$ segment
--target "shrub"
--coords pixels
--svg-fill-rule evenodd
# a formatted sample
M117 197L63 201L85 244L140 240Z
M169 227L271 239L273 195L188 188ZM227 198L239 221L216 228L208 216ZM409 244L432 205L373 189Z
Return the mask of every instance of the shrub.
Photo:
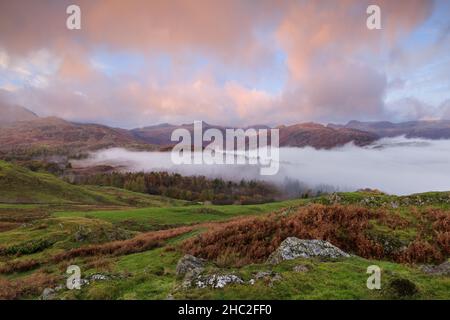
M37 260L31 259L29 260L19 260L6 262L4 265L0 266L0 273L3 274L8 274L18 272L23 272L31 270L39 266L40 264Z
M383 225L391 229L400 229L411 226L409 221L389 211L351 206L315 204L299 208L293 213L287 215L278 213L274 213L265 217L248 217L213 226L209 231L187 240L181 246L183 251L218 263L238 266L253 263L263 262L280 244L285 238L293 236L303 239L319 239L328 241L343 250L368 259L381 259L385 258L401 262L411 263L418 262L422 263L441 262L450 252L450 241L449 214L438 210L425 211L421 216L417 239L408 245L407 249L392 250L381 237L374 237L371 229L375 223Z
M53 262L58 262L71 259L78 257L84 257L102 255L108 255L117 256L140 252L156 248L161 246L164 240L178 236L185 233L189 232L194 228L190 227L181 227L178 228L145 233L137 236L131 239L118 241L95 245L90 245L83 247L70 250L70 251L59 254L53 257Z
M58 279L54 276L49 275L44 273L39 272L35 273L28 277L16 280L12 280L4 279L0 278L0 299L7 300L12 300L27 297L35 296L40 294L44 288L54 286Z
M299 208L296 213L284 216L275 213L263 218L243 218L215 227L211 230L196 237L185 241L182 246L183 250L199 257L217 261L230 263L234 265L262 262L276 249L285 238L292 236L304 239L322 239L330 242L344 250L353 252L359 255L371 258L379 258L383 256L383 249L381 245L373 241L366 235L366 231L371 227L370 220L377 218L383 213L379 211L371 211L365 208L338 206L340 205L326 206L317 204Z
M0 254L3 255L22 255L31 254L42 251L49 247L53 244L53 242L47 239L37 239L39 240L34 240L22 243L8 247L0 249Z

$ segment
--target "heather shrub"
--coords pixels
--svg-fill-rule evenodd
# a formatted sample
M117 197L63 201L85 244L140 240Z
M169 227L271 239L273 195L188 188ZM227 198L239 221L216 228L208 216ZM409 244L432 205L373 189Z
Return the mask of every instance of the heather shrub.
M179 228L150 232L138 235L132 239L116 241L95 245L90 245L74 249L68 251L57 255L53 257L53 262L58 262L71 259L78 257L83 257L107 255L117 256L140 252L153 249L162 246L164 240L175 237L188 232L192 230L192 227L181 227Z
M14 280L0 278L0 299L5 300L12 300L27 297L39 295L45 287L51 287L55 285L59 279L54 276L49 275L41 272L37 272L25 278Z
M0 266L0 274L8 274L18 272L23 272L31 270L39 266L40 264L37 260L33 259L28 259L30 260L21 260L9 261Z
M371 228L370 220L379 218L382 213L381 211L371 211L365 208L334 205L335 206L326 206L317 204L299 208L296 213L288 215L272 214L266 217L258 218L244 218L214 227L209 231L198 236L185 241L182 246L183 250L197 256L222 263L228 262L235 266L264 261L280 244L287 237L293 236L303 239L320 239L328 241L344 250L370 258L379 258L383 256L383 249L381 245L373 241L367 236L366 231Z
M449 244L450 240L449 214L438 210L430 210L418 215L419 219L418 225L413 227L417 228L417 239L408 244L406 248L401 248L397 251L387 247L383 237L373 237L373 224L383 225L391 230L396 230L411 227L411 223L397 214L384 210L351 206L315 204L299 208L294 212L286 215L281 212L275 213L265 217L251 217L243 218L211 227L209 231L187 240L181 246L182 250L193 255L214 261L221 265L230 265L239 266L251 263L259 263L265 261L270 254L276 249L285 238L293 236L302 239L319 239L327 241L347 252L369 259L387 259L402 262L411 263L418 262L423 263L440 262L448 255L450 248Z

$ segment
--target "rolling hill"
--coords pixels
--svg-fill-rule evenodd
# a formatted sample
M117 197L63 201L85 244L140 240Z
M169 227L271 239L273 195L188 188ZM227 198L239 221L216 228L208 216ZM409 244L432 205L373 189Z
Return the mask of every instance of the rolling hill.
M185 201L171 199L159 196L148 195L110 187L86 186L76 186L68 183L48 173L34 172L25 168L0 160L0 203L21 204L72 204L95 205L134 206L148 206L157 207L183 204Z
M340 129L344 128L360 130L373 133L381 137L391 137L403 135L409 138L443 139L450 139L450 120L419 121L414 121L398 123L394 123L386 121L362 122L353 120L344 125L338 125L330 124L329 128Z
M301 147L309 146L320 149L323 148L327 149L342 145L352 141L357 145L361 146L370 144L379 138L376 134L355 129L345 128L334 128L328 127L315 123L304 123L288 126L281 126L277 127L280 131L280 146ZM193 124L184 124L179 126L168 124L162 124L154 126L146 127L132 130L133 134L137 137L149 143L165 146L175 145L170 139L171 134L175 129L182 128L186 129L192 133L193 131ZM203 131L213 127L225 132L226 127L207 124L203 122ZM250 127L257 129L269 129L269 127L260 125Z
M84 124L69 122L59 118L51 117L46 118L40 118L30 121L21 121L8 124L0 127L0 154L4 157L12 156L25 158L52 155L76 157L87 152L112 147L123 147L150 150L156 149L155 147L135 137L128 131L124 129L112 128L106 126L95 124Z
M280 146L301 147L310 146L319 149L328 149L348 143L353 141L355 145L361 146L368 145L379 138L376 134L354 129L344 128L332 128L324 126L320 124L312 123L306 123L289 126L283 126L279 127L280 131Z
M191 122L191 124L174 125L165 123L157 125L140 128L131 130L134 136L145 141L149 143L158 145L163 146L170 146L176 144L175 142L171 141L171 135L174 130L183 128L188 130L192 135L194 130L194 126ZM209 129L214 128L220 130L224 135L226 129L237 129L237 128L214 125L203 122L202 125L203 132ZM260 125L245 127L242 129L246 130L247 128L262 129L268 129L268 126Z
M91 204L108 203L107 197L103 197L98 193L92 192L80 187L71 185L59 179L52 175L44 173L33 172L27 169L0 160L0 202L5 203L83 203Z

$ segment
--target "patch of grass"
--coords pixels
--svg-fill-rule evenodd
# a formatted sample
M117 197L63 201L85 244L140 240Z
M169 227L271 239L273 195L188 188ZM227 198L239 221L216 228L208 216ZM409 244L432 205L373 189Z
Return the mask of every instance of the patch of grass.
M210 205L206 206L202 205L196 205L177 207L152 207L139 209L123 210L100 211L80 212L57 212L53 214L57 217L87 217L94 218L116 223L122 223L131 220L136 223L140 223L149 228L156 226L179 225L183 225L207 222L227 220L234 217L241 216L265 214L282 208L304 204L306 200L293 200L254 205Z

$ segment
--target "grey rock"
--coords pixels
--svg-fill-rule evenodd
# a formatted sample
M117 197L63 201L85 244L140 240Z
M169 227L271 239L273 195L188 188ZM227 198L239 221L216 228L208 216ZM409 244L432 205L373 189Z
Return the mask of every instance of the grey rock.
M304 240L293 237L289 237L282 242L277 250L272 253L267 260L267 263L273 264L277 264L285 260L290 260L298 258L310 258L317 257L333 259L350 257L350 255L326 241L320 240Z
M101 274L94 274L89 277L90 282L91 281L100 281L109 280L110 278L109 276Z
M42 293L41 297L39 298L42 300L54 300L56 297L56 291L54 289L50 288L45 288Z
M298 273L302 273L307 272L309 271L309 267L305 265L297 265L293 267L293 271Z
M448 261L436 266L431 265L427 265L421 266L421 270L426 273L428 274L435 275L450 275L450 262Z
M189 275L187 276L191 278L196 276L201 273L204 269L205 265L205 260L203 259L198 258L188 254L187 254L181 258L178 262L176 268L176 274L180 276L184 276Z
M210 275L206 275L197 277L191 284L198 288L204 288L209 287L217 289L218 288L223 288L228 285L231 284L243 284L244 282L241 278L233 274L217 275L219 274L214 274Z
M272 287L273 283L282 279L281 275L272 271L260 271L254 275L254 279L252 279L254 284L256 280L264 280L264 282L269 284L270 287Z

